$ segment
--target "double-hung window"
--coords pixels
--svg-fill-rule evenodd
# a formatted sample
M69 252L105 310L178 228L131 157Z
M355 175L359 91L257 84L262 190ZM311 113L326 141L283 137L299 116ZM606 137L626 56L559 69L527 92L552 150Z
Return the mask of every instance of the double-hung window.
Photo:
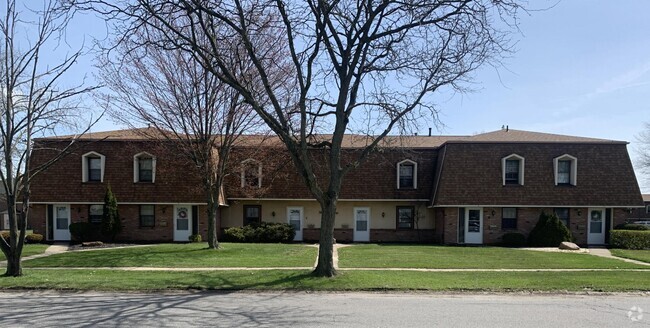
M518 229L517 228L517 208L502 208L502 230Z
M397 229L414 229L414 206L398 206L397 209Z
M397 164L397 189L417 189L417 163L413 161L407 159L402 161Z

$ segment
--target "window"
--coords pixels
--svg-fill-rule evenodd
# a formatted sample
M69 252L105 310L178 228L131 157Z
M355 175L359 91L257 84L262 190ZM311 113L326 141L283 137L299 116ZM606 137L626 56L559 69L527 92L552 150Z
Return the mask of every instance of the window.
M153 205L140 205L140 227L154 227L155 225L155 206Z
M103 182L105 162L105 156L95 152L90 152L82 155L82 182Z
M554 159L555 185L574 185L575 187L577 181L576 177L577 173L577 158L567 154L561 156Z
M397 207L397 229L414 229L414 207Z
M561 222L563 222L566 227L569 227L570 219L570 212L569 208L555 208L554 210L554 214L558 217Z
M101 205L90 205L89 208L89 213L88 222L90 223L97 224L101 224L103 217L103 205L99 204Z
M502 208L502 230L517 229L517 208Z
M156 158L150 154L145 152L143 152L134 156L134 182L148 182L152 183L155 182L155 178Z
M253 159L248 159L242 162L241 185L242 188L247 187L253 187L260 188L262 184L261 180L262 172L262 168L261 163Z
M650 205L646 205L646 213L650 213Z
M397 189L417 189L417 163L413 161L407 159L402 161L397 164Z
M244 213L244 225L249 225L255 223L260 223L261 221L261 206L257 205L244 205L243 209Z
M502 170L503 174L502 179L503 185L524 185L524 158L516 154L512 154L502 159Z

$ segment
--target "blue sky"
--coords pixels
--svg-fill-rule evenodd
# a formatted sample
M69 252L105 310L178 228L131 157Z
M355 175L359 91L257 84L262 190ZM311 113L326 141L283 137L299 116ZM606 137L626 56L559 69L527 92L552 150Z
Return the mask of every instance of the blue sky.
M542 11L533 11L528 15L521 15L520 33L515 35L517 51L504 60L504 68L486 67L474 73L476 92L439 97L440 119L445 126L437 134L465 135L496 130L505 124L514 129L630 141L628 148L633 161L636 157L635 137L643 128L643 121L650 121L650 20L650 1L644 0L609 1L566 0L560 1L534 1L528 5L538 8L552 7ZM67 38L69 44L75 45L85 38L87 45L91 38L105 36L105 28L102 22L86 17L76 19ZM70 78L91 77L94 70L92 56L82 59ZM97 131L117 128L106 118L92 129ZM644 192L650 193L650 183L644 183L644 178L637 170L637 176Z

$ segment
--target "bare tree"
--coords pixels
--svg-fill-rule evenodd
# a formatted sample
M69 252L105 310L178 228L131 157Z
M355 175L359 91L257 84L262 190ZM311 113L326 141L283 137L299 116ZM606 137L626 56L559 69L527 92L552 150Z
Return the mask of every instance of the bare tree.
M122 42L144 27L160 29L163 39L151 38L147 42L165 48L183 49L194 54L196 60L220 80L237 90L285 145L298 172L322 209L319 260L314 273L319 276L336 275L333 264L333 234L335 215L343 178L381 146L382 139L393 131L404 132L416 125L421 117L432 117L436 121L438 111L433 99L442 88L463 91L472 71L486 64L497 63L502 55L510 50L509 33L515 25L519 7L514 0L449 0L396 1L308 0L304 1L256 0L211 1L203 0L135 0L118 2L78 0L78 5L91 7L113 19ZM368 136L362 140L364 146L349 159L342 159L343 138L349 132L361 132ZM238 58L241 63L255 67L255 74L241 75L231 69L228 55L233 44L246 50ZM275 72L286 66L293 81L284 88L272 83ZM310 152L315 149L323 150L327 155L325 170L317 169ZM207 43L196 35L207 36ZM326 133L326 139L315 133Z
M30 206L30 184L33 178L56 161L68 151L77 138L72 138L68 146L61 149L45 163L35 166L30 162L34 137L52 133L63 127L69 128L82 117L80 97L95 87L74 86L69 88L61 87L59 82L70 69L82 53L78 51L54 64L47 65L41 62L43 53L49 50L48 46L58 42L71 17L68 12L62 11L55 1L44 1L42 10L30 13L37 20L32 22L18 11L14 0L6 0L5 16L0 19L0 99L0 126L2 165L0 172L0 179L5 189L9 220L9 241L0 240L0 248L7 259L6 276L22 276L21 258ZM27 38L23 33L33 32L35 36L32 41Z
M637 152L639 156L636 163L637 167L643 172L646 177L646 181L650 183L650 122L646 122L644 125L644 130L637 135L636 139L639 144Z
M196 165L201 176L207 202L208 234L208 248L219 249L217 235L219 208L224 180L228 172L228 164L231 150L242 133L258 131L262 122L250 105L246 104L237 92L201 66L190 53L178 49L166 50L145 41L153 34L160 34L158 29L139 30L133 37L118 46L117 56L105 59L101 64L103 81L113 92L104 96L110 107L109 113L117 120L130 126L145 124L155 127L158 132L150 137L171 142Z

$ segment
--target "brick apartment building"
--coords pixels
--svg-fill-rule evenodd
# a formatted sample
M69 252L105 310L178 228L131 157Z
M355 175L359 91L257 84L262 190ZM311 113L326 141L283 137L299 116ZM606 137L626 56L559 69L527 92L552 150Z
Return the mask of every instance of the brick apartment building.
M340 242L432 242L450 244L498 244L503 234L509 232L530 233L542 211L556 213L572 232L578 244L607 244L609 230L626 219L633 210L645 208L627 150L626 142L512 130L500 130L472 136L425 136L387 137L382 149L345 177L337 209L335 237ZM191 163L168 142L143 138L137 129L87 134L80 140L77 148L38 177L32 185L31 227L49 240L70 240L68 225L72 222L97 222L101 220L104 191L109 183L117 198L123 226L119 239L139 241L187 241L190 234L199 233L205 237L207 227L204 196L201 189L200 177ZM296 228L296 241L316 241L319 233L320 209L296 173L277 140L264 143L263 151L249 151L242 145L234 150L222 200L220 225L222 229L261 221L290 223ZM70 141L64 137L38 139L39 146L32 155L35 163L44 161ZM350 156L366 142L361 136L348 135L344 142L344 152Z

